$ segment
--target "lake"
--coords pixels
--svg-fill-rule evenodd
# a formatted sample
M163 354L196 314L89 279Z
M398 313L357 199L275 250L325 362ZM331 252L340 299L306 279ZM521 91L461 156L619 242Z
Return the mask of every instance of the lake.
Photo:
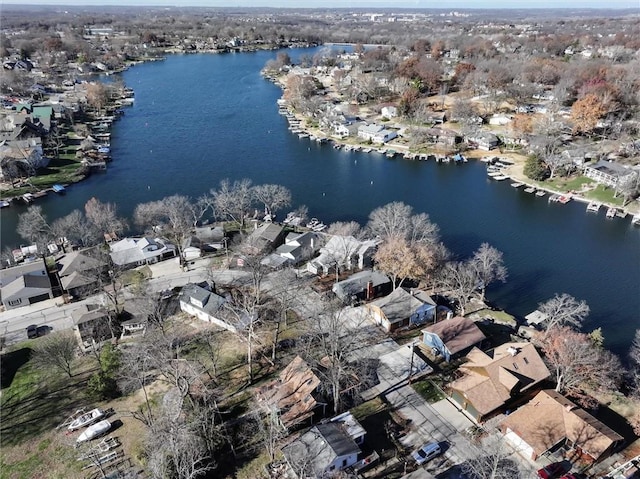
M624 356L640 324L640 229L630 225L629 218L605 220L603 208L598 214L585 213L586 204L574 202L562 206L509 187L508 181L498 183L486 177L484 163L474 161L459 165L386 158L382 155L347 152L299 138L288 131L285 118L278 114L276 101L281 95L280 89L259 75L260 68L277 52L223 54L173 55L164 61L137 65L122 74L125 83L135 90L135 102L113 126L111 147L113 159L106 174L96 174L85 181L68 188L66 196L49 196L38 201L51 220L71 212L93 197L116 203L121 215L130 216L136 204L178 193L195 198L220 184L220 180L249 178L255 183L279 183L292 190L294 205L306 204L310 215L327 222L352 219L364 223L372 209L392 201L402 201L413 206L416 212L425 212L439 225L444 242L457 257L466 258L485 241L502 251L510 274L507 283L491 286L486 295L494 304L521 317L555 294L565 292L587 301L592 310L584 329L603 328L607 347ZM16 216L27 207L16 204L1 211L2 247L23 243L15 234ZM309 50L289 51L292 57Z

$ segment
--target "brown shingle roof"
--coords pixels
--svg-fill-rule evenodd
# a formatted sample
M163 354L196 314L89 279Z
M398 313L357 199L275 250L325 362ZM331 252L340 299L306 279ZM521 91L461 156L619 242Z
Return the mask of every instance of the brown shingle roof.
M503 430L510 429L532 447L537 455L544 453L548 449L566 438L571 441L586 454L596 460L615 442L624 439L620 435L560 394L552 390L543 390L528 403L507 417L502 424Z
M485 415L498 408L518 392L526 390L550 376L550 373L532 343L506 343L494 349L493 358L475 347L467 356L468 361L459 368L466 374L461 378L449 384L450 388L460 392L473 406L480 414Z
M443 341L452 356L453 355L482 341L487 338L471 319L459 316L439 322L422 330L428 332L435 334Z
M280 419L285 427L299 423L312 415L317 403L313 395L320 382L309 366L300 356L296 356L292 362L281 372L278 379L267 384L257 391L258 402L270 402L275 404L281 412Z

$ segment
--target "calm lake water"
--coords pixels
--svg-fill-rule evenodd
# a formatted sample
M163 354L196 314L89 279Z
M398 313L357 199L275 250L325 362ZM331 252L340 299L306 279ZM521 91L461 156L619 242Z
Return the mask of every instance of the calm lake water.
M225 179L250 178L255 183L279 183L291 189L295 205L307 204L310 214L326 222L354 219L364 224L370 211L393 200L411 204L417 212L427 212L440 227L445 244L461 259L471 254L484 241L502 250L509 273L508 283L490 288L487 299L520 317L530 312L541 302L563 291L588 302L592 311L585 329L603 328L607 346L618 354L625 354L640 323L640 228L631 227L629 219L606 220L602 209L599 214L586 214L584 203L554 204L510 187L508 182L487 180L484 164L474 161L459 166L388 158L381 155L341 151L300 138L288 132L286 120L277 113L276 99L282 94L279 88L259 76L259 70L276 52L238 54L170 56L166 61L139 65L122 74L127 85L135 89L135 103L112 128L112 161L106 174L98 174L69 188L65 197L50 196L38 202L52 220L82 206L91 196L118 204L119 212L129 217L136 204L177 193L197 197ZM17 214L26 208L15 204L1 212L3 247L21 243L15 232ZM294 58L300 52L289 51Z

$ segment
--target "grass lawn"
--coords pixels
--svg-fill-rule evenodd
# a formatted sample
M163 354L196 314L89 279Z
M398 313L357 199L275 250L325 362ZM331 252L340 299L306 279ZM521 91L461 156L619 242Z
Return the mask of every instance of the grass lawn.
M433 382L429 379L425 379L411 383L413 388L413 389L429 403L434 403L439 401L445 398L439 388L435 386Z
M618 206L622 206L623 202L623 198L622 196L614 198L615 193L613 189L607 188L603 185L598 185L596 188L586 193L584 196L589 199L597 201L603 203L612 204Z
M575 191L580 191L583 187L595 183L592 179L582 176L576 177L557 177L551 180L547 180L543 182L537 182L542 187L547 187L555 190L564 192Z
M514 328L518 325L515 317L503 311L495 311L487 309L483 309L475 313L481 318L492 318L497 323L502 323Z
M28 358L30 352L29 343L24 343L22 348L2 354L3 377L2 394L0 401L0 408L2 412L2 421L0 427L0 444L2 451L0 458L0 479L45 477L78 478L86 476L80 471L81 464L76 461L73 445L74 438L55 428L65 420L70 413L88 404L85 394L87 378L93 365L86 361L78 361L74 377L70 378L63 373L53 370L42 371L35 368Z

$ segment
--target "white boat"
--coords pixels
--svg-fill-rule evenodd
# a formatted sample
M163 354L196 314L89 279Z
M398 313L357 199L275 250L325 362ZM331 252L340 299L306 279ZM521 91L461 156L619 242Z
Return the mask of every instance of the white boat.
M502 181L507 179L510 177L503 175L498 175L496 176L492 176L493 179L497 181Z
M535 194L537 197L541 197L545 196L546 192L542 190L537 190Z
M640 214L637 214L633 216L631 222L634 225L640 225Z
M601 204L593 201L589 203L586 209L587 212L592 212L597 213L599 210L601 206Z
M84 442L89 441L102 435L107 433L112 427L111 423L107 420L103 420L93 425L88 427L76 440L76 445Z
M523 190L527 193L533 193L535 192L535 188L533 187L528 187Z
M610 207L607 210L606 217L609 218L613 218L615 217L617 212L616 208Z
M97 408L96 408L75 418L68 426L68 431L74 431L81 428L89 425L95 422L100 419L104 416L104 412Z

